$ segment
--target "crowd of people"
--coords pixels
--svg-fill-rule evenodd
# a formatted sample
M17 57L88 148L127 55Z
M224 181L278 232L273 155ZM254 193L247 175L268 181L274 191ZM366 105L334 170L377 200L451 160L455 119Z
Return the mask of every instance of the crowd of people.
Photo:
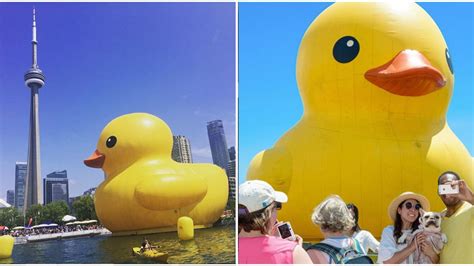
M15 237L22 237L36 235L53 234L58 233L62 233L78 231L92 230L104 228L100 225L95 224L93 225L61 225L56 227L32 228L27 228L18 230L14 230L8 233L12 236Z
M402 193L393 200L388 207L388 213L393 223L384 228L380 242L369 232L359 227L359 211L354 203L347 204L338 195L331 195L314 208L311 218L313 224L319 227L324 239L318 243L303 248L303 239L297 234L287 238L279 229L285 223L277 220L277 213L289 199L285 193L274 190L272 186L264 181L256 180L247 181L239 186L238 224L239 232L239 263L244 264L296 264L300 263L329 264L352 263L370 264L374 262L368 255L369 250L377 256L376 262L393 264L428 263L473 263L474 198L472 191L459 175L453 172L445 172L437 178L439 187L447 185L459 191L455 193L446 194L439 191L438 195L446 207L442 213L429 212L430 204L427 198L420 194L409 192ZM443 243L449 238L449 244L435 245L432 233L442 229L437 227L442 227ZM424 226L430 230L423 231Z

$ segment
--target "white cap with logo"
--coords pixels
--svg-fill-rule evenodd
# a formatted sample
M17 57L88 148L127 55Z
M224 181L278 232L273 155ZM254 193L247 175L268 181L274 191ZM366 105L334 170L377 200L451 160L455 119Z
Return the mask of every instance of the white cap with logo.
M243 205L247 208L248 212L254 212L265 208L275 201L278 202L284 203L288 201L288 196L284 193L279 191L275 191L271 185L266 182L259 180L252 180L245 182L239 186L239 204Z

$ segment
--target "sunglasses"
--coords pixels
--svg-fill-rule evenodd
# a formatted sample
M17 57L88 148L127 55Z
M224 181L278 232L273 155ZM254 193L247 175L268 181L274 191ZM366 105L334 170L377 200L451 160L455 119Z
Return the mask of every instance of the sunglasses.
M282 203L280 202L275 202L275 209L277 210L281 210L282 208Z
M413 206L414 205L410 202L406 202L404 205L407 210L409 210L413 208L414 206L416 210L419 210L421 207L420 203L419 205L418 203Z

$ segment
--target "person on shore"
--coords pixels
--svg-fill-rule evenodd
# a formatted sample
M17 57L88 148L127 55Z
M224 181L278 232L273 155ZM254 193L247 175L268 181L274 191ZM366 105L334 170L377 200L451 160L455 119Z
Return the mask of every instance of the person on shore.
M285 193L274 190L272 186L263 181L256 180L247 181L239 186L239 198L238 221L239 230L238 241L238 264L310 264L311 260L306 252L302 247L303 239L296 235L296 241L291 241L274 235L277 223L277 212L288 199Z
M438 179L438 185L451 185L452 188L457 188L460 192L456 194L438 194L446 207L445 212L445 216L441 224L442 231L447 237L448 241L444 246L440 254L440 263L445 264L474 264L474 257L473 253L474 247L474 199L473 192L465 182L457 173L449 171L440 175Z
M344 201L338 195L331 195L318 205L314 210L311 218L314 224L318 225L324 237L324 240L307 248L307 251L313 263L318 264L342 264L346 263L357 264L372 264L372 260L367 256L365 250L357 240L350 236L350 231L355 225L354 219Z
M347 206L354 220L355 225L353 226L349 232L349 234L361 244L367 254L369 252L369 248L373 252L378 253L379 246L380 244L378 240L368 231L364 230L361 229L358 223L359 219L359 213L358 209L356 205L352 203L348 203Z
M420 244L422 252L430 258L432 262L438 263L439 257L433 249L432 246L425 242L425 235L422 233L416 235L416 239L407 245L407 239L414 231L418 229L419 225L419 208L428 211L430 207L428 199L422 195L411 192L404 192L395 198L390 204L388 208L388 213L394 224L387 227L383 230L379 248L378 258L377 263L400 264L413 264L413 254Z

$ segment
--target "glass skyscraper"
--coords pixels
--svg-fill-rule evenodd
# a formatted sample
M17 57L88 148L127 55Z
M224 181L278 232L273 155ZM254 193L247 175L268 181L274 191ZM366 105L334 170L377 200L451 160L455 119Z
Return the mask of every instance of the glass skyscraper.
M209 140L213 161L213 163L217 165L226 170L229 160L229 154L226 140L222 120L215 120L207 123L207 128Z
M16 162L15 167L15 197L14 206L19 210L23 210L24 203L25 199L25 181L27 173L27 163L25 162Z
M49 174L43 179L44 199L44 204L47 204L56 201L62 200L68 203L69 197L69 188L68 184L67 171L63 170L64 171L56 171Z
M236 154L235 147L233 146L228 149L229 153L230 161L235 160L236 160Z
M7 203L13 206L15 206L14 195L14 190L7 190Z

